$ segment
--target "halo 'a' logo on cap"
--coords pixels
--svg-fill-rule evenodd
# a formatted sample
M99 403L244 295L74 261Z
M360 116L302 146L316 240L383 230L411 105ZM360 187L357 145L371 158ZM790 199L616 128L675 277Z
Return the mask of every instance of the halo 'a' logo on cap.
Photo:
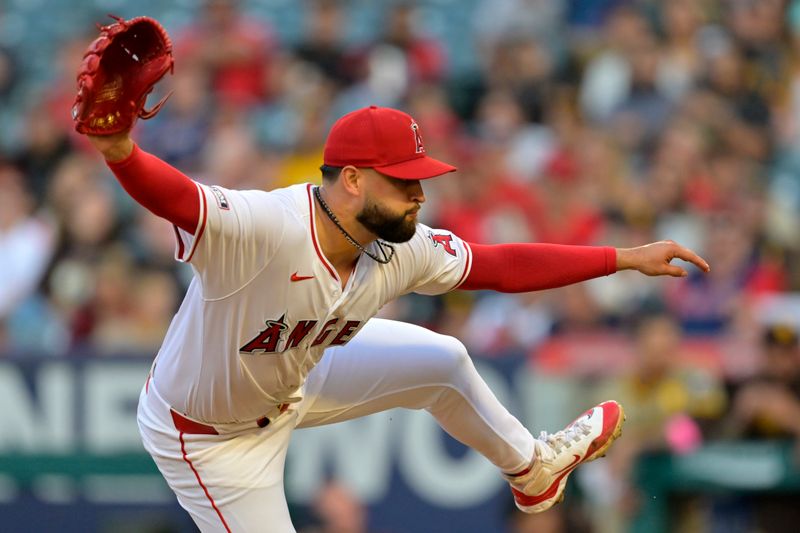
M416 147L415 152L419 154L420 153L424 153L425 149L423 143L418 124L415 122L411 122L411 128L414 134L415 140L415 145Z

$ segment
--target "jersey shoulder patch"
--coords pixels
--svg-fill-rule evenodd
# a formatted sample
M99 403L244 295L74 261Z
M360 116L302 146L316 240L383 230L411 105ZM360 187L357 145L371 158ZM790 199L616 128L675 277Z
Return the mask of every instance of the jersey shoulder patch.
M428 229L427 236L434 248L441 247L447 253L452 256L457 256L457 252L452 243L453 239L452 234L446 233L438 233Z
M230 210L230 205L227 198L223 192L219 187L215 185L210 187L210 189L215 196L216 202L219 208L223 210Z

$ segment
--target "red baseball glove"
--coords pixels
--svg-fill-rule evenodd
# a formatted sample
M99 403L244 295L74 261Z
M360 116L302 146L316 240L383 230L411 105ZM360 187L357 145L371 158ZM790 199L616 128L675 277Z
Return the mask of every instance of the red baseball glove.
M99 37L90 44L85 54L77 76L78 90L72 109L72 117L75 122L75 128L80 134L109 135L129 130L138 118L148 119L155 115L162 107L169 95L165 97L149 110L145 109L146 98L158 81L173 68L172 44L168 35L160 23L150 17L139 17L127 20L112 16L117 22L106 26L98 26L101 32Z

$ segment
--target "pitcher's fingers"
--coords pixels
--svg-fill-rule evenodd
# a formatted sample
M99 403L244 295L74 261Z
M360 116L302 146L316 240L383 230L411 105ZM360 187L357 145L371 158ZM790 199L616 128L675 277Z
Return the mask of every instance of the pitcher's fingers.
M706 272L710 272L710 267L706 261L690 249L681 246L677 246L675 253L675 257L691 263L695 265L703 271Z
M662 273L674 277L685 277L689 275L683 268L673 265L667 265L664 269Z

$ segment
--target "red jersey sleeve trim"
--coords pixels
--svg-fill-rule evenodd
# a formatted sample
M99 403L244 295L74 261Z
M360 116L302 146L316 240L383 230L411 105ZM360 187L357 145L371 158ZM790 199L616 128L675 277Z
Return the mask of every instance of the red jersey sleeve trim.
M469 244L465 241L463 241L464 248L466 254L464 270L461 276L458 281L455 285L451 290L455 290L459 288L464 282L468 277L471 270L472 264L472 251Z
M207 218L207 201L205 192L198 184L198 191L200 192L202 200L201 207L201 219L199 223L199 227L196 232L186 262L190 262L203 235L206 226Z
M176 240L177 249L176 256L177 260L183 261L185 247L179 228L173 224L173 228Z
M188 248L185 236L189 233L174 225L173 226L175 232L177 249L176 250L176 260L183 262L190 262L201 238L202 238L207 222L207 201L205 192L200 184L196 184L197 193L199 196L198 203L200 207L194 233Z

